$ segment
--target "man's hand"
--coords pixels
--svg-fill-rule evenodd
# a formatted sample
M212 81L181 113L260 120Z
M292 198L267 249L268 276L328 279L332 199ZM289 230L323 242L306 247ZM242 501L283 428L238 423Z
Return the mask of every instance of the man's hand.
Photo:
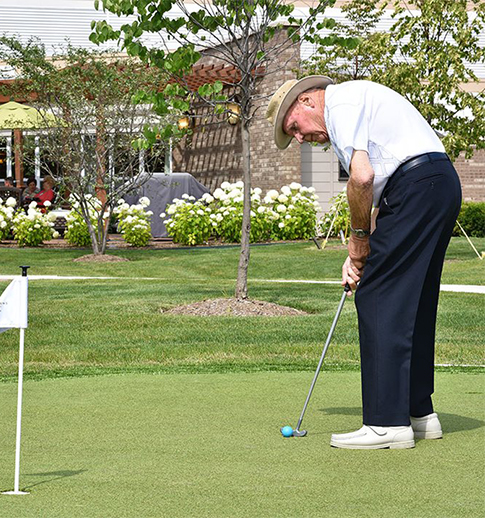
M350 297L357 288L357 284L360 280L362 276L365 263L370 252L369 239L368 237L360 238L352 234L350 238L348 247L349 255L342 268L342 286L344 286L348 283L351 289L348 293Z
M360 270L362 270L364 266L368 256L370 253L369 237L365 237L361 238L351 234L349 239L348 250L349 257L353 264Z
M362 275L362 270L359 270L352 262L351 258L349 256L344 263L342 269L342 287L348 284L351 289L352 290L346 293L350 297L357 288L357 283L359 282Z

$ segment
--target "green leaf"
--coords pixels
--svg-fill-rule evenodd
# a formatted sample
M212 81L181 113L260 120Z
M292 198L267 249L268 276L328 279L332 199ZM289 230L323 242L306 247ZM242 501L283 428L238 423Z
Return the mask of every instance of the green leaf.
M216 81L213 85L213 92L216 93L220 93L223 89L223 83L220 81Z

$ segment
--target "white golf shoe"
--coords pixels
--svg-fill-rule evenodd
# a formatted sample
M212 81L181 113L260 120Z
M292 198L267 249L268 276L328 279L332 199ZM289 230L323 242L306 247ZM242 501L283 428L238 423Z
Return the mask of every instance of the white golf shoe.
M396 449L413 448L415 445L413 430L411 426L391 426L387 427L379 426L370 426L364 425L362 428L354 432L345 434L332 434L330 444L334 447L352 449L381 449L385 448Z
M426 416L418 418L412 417L410 418L413 431L416 439L439 439L443 437L441 425L437 413L433 413Z

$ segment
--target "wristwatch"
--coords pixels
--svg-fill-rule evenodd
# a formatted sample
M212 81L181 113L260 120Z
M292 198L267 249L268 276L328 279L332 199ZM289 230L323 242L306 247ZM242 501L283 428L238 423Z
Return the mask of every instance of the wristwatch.
M362 238L366 237L370 235L370 231L369 230L361 229L355 229L350 226L350 229L353 234L360 238Z

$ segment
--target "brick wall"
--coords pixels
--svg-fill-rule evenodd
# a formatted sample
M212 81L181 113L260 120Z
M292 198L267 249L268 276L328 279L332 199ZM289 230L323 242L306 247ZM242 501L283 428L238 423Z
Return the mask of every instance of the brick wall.
M173 170L191 173L196 178L212 190L225 181L235 182L243 178L241 163L241 134L239 125L232 126L225 121L215 116L208 107L203 108L199 107L197 111L196 125L191 136L186 137L175 149L173 155ZM301 180L300 148L298 144L292 143L286 151L278 150L273 141L273 128L264 117L268 97L261 100L250 130L251 145L252 186L264 189L278 188L285 184ZM279 54L279 62L272 67L258 85L258 95L269 96L286 80L295 78L294 70L299 66L299 47L293 47ZM218 62L213 57L205 56L199 63L210 64ZM285 33L275 35L275 44L281 41Z
M485 201L485 150L483 149L476 152L472 158L466 159L462 156L455 160L454 164L461 180L463 195L463 201Z

